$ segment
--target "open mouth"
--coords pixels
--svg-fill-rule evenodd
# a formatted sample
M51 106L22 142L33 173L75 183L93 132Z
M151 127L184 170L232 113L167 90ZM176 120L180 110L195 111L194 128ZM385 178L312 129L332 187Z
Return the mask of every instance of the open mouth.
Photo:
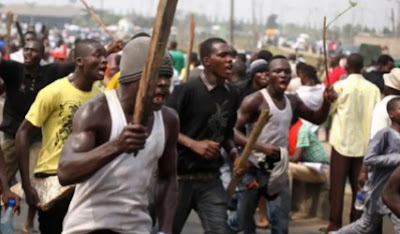
M31 63L32 62L32 58L28 56L24 57L25 64L26 63Z
M157 95L156 93L153 99L154 102L158 104L163 103L165 99L165 95L161 93L157 93Z
M106 68L104 67L105 68L101 68L98 70L98 74L103 77L105 76L105 74Z

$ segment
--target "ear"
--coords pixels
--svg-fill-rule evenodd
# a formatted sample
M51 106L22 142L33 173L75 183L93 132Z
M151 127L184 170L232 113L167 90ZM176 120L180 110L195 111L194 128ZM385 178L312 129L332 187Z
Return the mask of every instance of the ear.
M81 57L79 57L75 59L75 62L77 66L83 66L83 58Z
M210 57L206 56L208 57L204 57L202 61L203 65L206 67L208 67L211 63L210 59L211 61Z
M393 111L388 111L388 114L391 120L392 118L393 120L394 116Z

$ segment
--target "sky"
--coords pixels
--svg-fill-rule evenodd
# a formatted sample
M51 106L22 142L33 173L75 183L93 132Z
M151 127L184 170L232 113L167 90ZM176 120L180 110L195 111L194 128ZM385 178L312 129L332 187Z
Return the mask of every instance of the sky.
M323 16L327 16L327 22L349 6L348 0L234 0L234 11L235 19L240 20L245 20L251 22L254 18L259 22L266 22L267 17L271 14L279 14L278 23L296 23L318 28L322 27ZM348 23L359 24L380 30L386 27L391 28L392 24L390 18L392 7L394 11L396 22L400 22L397 16L400 11L400 0L358 0L358 5L336 21L332 26L341 26ZM201 14L206 14L214 19L228 19L230 15L230 4L231 0L179 0L177 9L186 12L191 12ZM137 12L147 15L154 16L157 8L158 0L86 0L89 5L100 8L103 7L116 13L123 14L133 9ZM17 3L29 3L33 2L44 5L64 5L74 1L73 5L81 6L80 0L0 0L0 3L6 4Z

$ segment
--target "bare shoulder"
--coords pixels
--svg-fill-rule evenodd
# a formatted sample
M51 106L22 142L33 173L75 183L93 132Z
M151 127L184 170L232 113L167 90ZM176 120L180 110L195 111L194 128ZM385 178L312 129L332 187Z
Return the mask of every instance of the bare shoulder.
M240 109L246 111L257 111L261 108L266 108L268 107L260 90L256 92L251 94L245 97L242 102L240 106Z
M176 111L173 109L164 105L161 110L162 112L163 118L166 125L173 127L171 126L175 127L179 126L179 117Z
M106 99L104 94L100 94L80 107L76 113L73 122L74 126L74 130L85 130L93 128L97 128L105 125L105 123L110 122L106 120L110 119L109 111Z

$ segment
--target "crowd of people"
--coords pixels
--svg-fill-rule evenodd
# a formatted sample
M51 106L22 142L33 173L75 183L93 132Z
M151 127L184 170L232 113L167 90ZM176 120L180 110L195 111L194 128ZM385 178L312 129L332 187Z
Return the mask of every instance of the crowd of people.
M400 170L395 168L400 164L400 68L394 68L394 59L388 55L380 55L375 68L366 72L361 54L331 57L328 74L318 74L317 69L298 56L275 55L265 50L258 51L251 58L238 52L222 38L209 38L199 44L198 51L186 59L175 41L171 41L162 61L147 121L141 124L131 124L141 76L151 38L147 33L138 33L125 43L119 41L106 47L96 40L88 39L77 40L72 49L68 50L61 41L51 55L53 62L45 58L46 48L43 40L32 30L24 34L21 48L9 56L0 56L0 92L5 94L5 101L0 129L3 133L0 155L0 185L4 206L12 198L17 200L16 211L19 206L19 194L10 188L17 183L15 174L20 171L22 188L29 210L24 229L28 233L34 231L34 218L37 211L40 232L45 234L106 233L181 233L192 209L198 214L205 233L256 233L256 228L269 225L273 234L289 233L293 180L329 184L330 219L325 233L380 233L382 229L382 217L389 214L396 233L400 233L399 208ZM271 116L257 140L246 167L239 166L240 155L262 110L268 110ZM342 226L344 189L348 177L352 191L351 224ZM233 174L242 178L231 201L227 200L226 188ZM318 131L323 126L329 130L330 157L318 137ZM365 208L361 211L355 209L356 193L366 191Z

